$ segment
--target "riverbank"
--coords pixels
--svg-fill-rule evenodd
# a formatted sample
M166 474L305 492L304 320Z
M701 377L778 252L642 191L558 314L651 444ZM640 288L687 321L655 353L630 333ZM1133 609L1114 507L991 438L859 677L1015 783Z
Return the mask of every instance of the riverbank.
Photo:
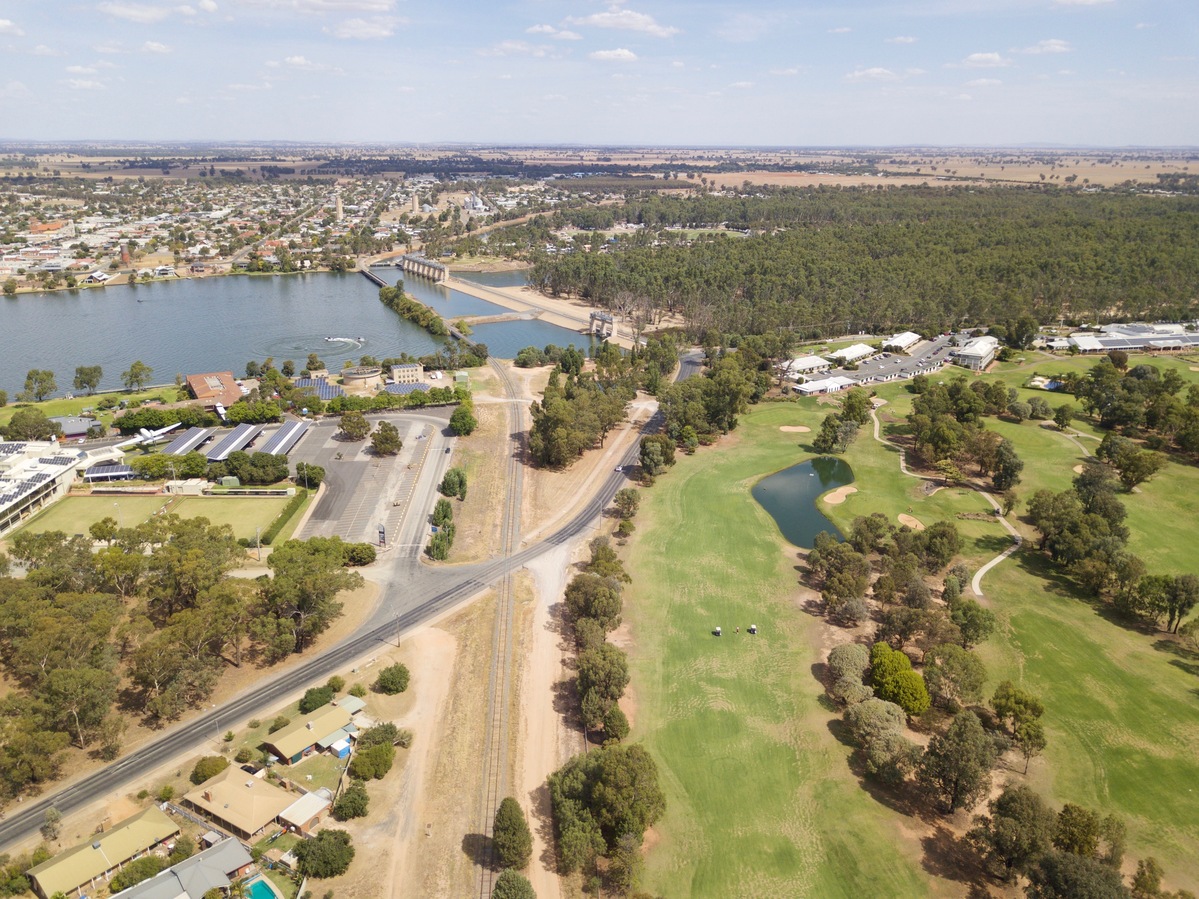
M584 337L588 334L591 313L596 308L580 301L546 297L529 287L498 287L486 286L451 275L443 284L449 288L517 312L534 312L539 320L573 331ZM628 349L634 345L626 324L614 338L608 338L611 342Z

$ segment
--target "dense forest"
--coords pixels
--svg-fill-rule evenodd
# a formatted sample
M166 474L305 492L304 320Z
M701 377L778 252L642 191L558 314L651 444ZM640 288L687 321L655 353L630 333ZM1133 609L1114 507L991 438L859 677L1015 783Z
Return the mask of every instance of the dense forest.
M646 227L601 249L535 256L529 282L550 295L576 293L598 304L655 322L665 312L682 312L695 338L710 333L753 334L785 329L814 337L861 331L882 333L908 326L930 332L1030 315L1042 322L1125 318L1178 319L1195 315L1199 286L1199 202L1196 198L1013 188L849 190L825 187L812 189L755 189L753 195L646 196L628 200L615 217ZM652 232L667 226L698 228L722 226L750 234L700 234L686 240L679 232Z

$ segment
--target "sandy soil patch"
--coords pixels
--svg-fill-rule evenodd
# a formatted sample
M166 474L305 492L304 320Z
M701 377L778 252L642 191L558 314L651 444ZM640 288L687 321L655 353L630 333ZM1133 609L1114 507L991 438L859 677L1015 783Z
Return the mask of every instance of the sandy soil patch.
M898 515L899 523L917 531L924 530L925 526L920 520L911 515L904 513Z
M786 433L810 433L811 428L804 426L780 426L779 431Z
M1074 466L1072 470L1074 473L1079 474L1083 473L1085 467L1081 464L1077 464L1079 465Z
M858 492L857 488L851 485L847 485L832 491L823 497L823 501L829 505L837 505L841 504L851 495Z

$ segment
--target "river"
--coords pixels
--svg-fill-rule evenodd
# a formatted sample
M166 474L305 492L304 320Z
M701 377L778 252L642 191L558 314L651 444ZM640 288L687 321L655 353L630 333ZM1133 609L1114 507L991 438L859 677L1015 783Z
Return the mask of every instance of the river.
M290 358L300 370L310 353L315 353L334 371L366 354L381 358L434 352L441 343L379 303L377 287L360 274L313 273L284 276L236 276L170 280L141 285L29 294L0 299L0 386L13 400L30 368L53 370L61 394L70 391L76 366L102 365L101 389L120 388L120 375L137 359L153 368L152 383L170 383L178 373L231 370L240 376L247 361L274 357L277 365ZM523 346L552 343L586 345L587 336L538 321L514 321L478 326L472 335L498 357L511 358ZM501 314L507 310L416 277L405 278L406 291L446 316ZM401 276L397 268L378 272L390 282Z

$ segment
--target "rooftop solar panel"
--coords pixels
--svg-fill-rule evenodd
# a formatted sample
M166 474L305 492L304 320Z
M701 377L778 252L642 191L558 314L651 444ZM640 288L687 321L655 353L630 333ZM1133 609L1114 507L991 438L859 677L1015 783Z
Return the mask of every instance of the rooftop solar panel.
M389 384L385 386L386 392L396 395L407 395L419 391L428 391L428 386L424 384Z

